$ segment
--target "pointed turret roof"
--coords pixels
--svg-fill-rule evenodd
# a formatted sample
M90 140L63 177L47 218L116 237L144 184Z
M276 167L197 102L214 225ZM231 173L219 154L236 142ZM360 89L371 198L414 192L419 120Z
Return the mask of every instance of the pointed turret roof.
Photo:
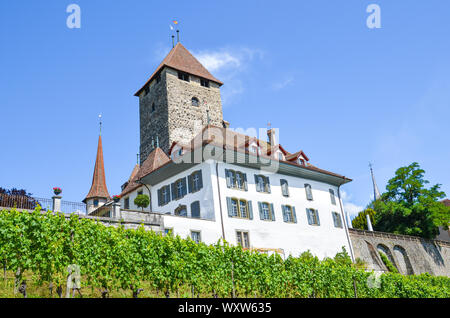
M98 144L96 160L94 170L93 176L92 183L89 193L83 201L85 203L87 199L94 198L110 198L107 188L105 178L104 163L103 159L102 140L100 134Z
M381 198L381 194L380 193L377 185L375 179L373 172L372 166L370 163L369 167L370 166L371 173L373 185L374 195L374 201L375 201Z
M159 73L161 69L165 66L194 75L200 77L204 78L217 83L220 85L223 85L223 83L217 79L180 43L177 43L168 54L150 77L150 79L146 82L144 86L135 93L135 96L138 96L148 83Z

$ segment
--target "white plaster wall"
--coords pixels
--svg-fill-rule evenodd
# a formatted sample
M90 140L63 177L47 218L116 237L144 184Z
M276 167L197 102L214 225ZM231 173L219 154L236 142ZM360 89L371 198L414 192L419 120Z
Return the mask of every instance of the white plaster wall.
M134 199L138 196L138 192L142 191L143 193L144 194L149 195L149 192L145 186L143 186L136 189L124 196L120 199L121 208L124 209L125 207L125 199L129 197L129 210L141 210L143 209L139 207L134 204ZM150 210L150 205L146 208L144 208L144 212L149 212ZM153 199L152 196L151 199Z
M232 244L237 244L236 230L249 231L250 245L254 248L266 248L283 249L286 256L290 255L297 256L308 250L319 257L332 257L344 247L350 254L350 248L346 233L346 223L343 218L340 208L337 187L320 182L284 175L262 173L258 170L236 166L222 162L218 165L222 213L226 240ZM152 188L152 197L157 199L157 190L163 185L169 184L181 177L189 175L195 170L202 169L203 177L203 189L195 194L188 194L180 200L172 201L164 207L154 207L154 211L163 212L169 212L173 215L164 215L164 222L165 228L172 228L174 234L183 237L190 236L190 230L200 231L202 241L208 244L216 243L222 236L222 228L215 163L211 159L157 185ZM253 201L253 220L233 218L228 217L226 197L235 197ZM233 169L247 173L248 191L244 191L226 188L225 169ZM185 217L173 216L174 209L180 204L185 204L188 208L188 216L190 216L190 203L200 200L201 217L209 220L195 219ZM258 201L273 203L275 211L275 221L260 220L258 205ZM261 174L269 176L271 187L271 194L257 192L254 182L254 174ZM296 207L297 223L287 223L283 221L281 204L288 204ZM313 226L308 224L306 213L306 208L313 208L319 210L320 226ZM287 179L289 186L289 198L282 196L280 184L280 179ZM332 215L333 211L340 214L344 227L340 228L334 227ZM314 201L307 201L304 186L308 182L312 187ZM336 197L336 206L331 203L329 189L333 189Z

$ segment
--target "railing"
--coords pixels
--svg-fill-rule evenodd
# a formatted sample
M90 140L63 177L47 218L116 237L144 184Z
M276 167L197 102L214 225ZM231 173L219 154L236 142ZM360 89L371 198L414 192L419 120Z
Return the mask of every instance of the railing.
M33 197L16 195L12 195L0 194L0 208L13 208L30 210L34 210L37 206L37 205L41 206L42 210L45 211L53 210L53 201L52 199ZM61 201L60 212L67 213L71 213L86 214L86 204L79 202Z

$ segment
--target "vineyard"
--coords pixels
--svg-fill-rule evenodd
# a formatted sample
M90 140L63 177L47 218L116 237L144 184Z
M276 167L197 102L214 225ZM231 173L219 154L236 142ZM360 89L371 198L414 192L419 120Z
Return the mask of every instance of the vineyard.
M38 208L32 213L9 210L0 211L0 262L6 283L8 273L14 276L14 283L11 287L19 297L33 286L42 286L48 293L42 297L58 296L64 296L68 275L68 268L72 263L80 267L81 277L77 297L114 297L121 294L130 297L146 296L161 297L344 297L439 297L448 298L450 294L450 278L427 275L405 276L394 273L386 273L375 279L374 274L354 265L344 250L335 257L321 260L306 252L299 257L287 257L284 261L277 253L271 256L221 242L210 246L170 235L165 236L140 228L136 230L126 229L122 227L108 227L89 219L79 219L76 214L67 219L64 215L48 212L42 213ZM4 283L5 289L11 286Z

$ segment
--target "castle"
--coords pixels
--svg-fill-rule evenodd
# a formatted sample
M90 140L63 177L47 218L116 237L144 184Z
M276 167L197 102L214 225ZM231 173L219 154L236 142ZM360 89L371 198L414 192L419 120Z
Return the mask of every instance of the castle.
M341 200L340 187L352 180L342 175L315 167L305 152L299 149L289 152L277 141L277 129L267 129L267 140L235 131L223 118L220 90L223 83L212 75L181 43L177 43L145 83L135 94L139 99L140 133L140 158L127 181L123 184L119 202L112 201L106 188L101 139L100 135L91 189L84 200L89 216L105 217L145 222L151 228L212 245L220 239L251 249L263 252L297 256L308 250L318 257L333 257L344 247L354 261L358 257L367 261L374 270L387 270L376 251L383 253L405 274L426 272L448 275L449 269L445 263L436 261L435 254L449 255L450 243L440 252L433 245L427 246L417 238L381 234L351 229ZM133 201L139 194L147 194L151 200L149 206L141 210Z

